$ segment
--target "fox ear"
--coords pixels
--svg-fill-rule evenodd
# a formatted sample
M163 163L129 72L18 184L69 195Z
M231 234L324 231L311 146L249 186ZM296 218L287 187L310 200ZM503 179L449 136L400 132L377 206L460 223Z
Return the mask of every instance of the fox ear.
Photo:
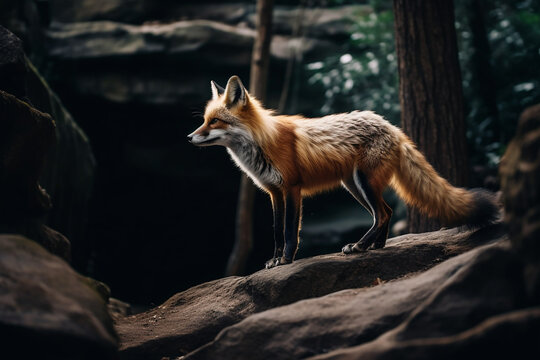
M243 85L239 77L235 75L231 77L228 81L225 91L225 102L227 107L231 107L239 105L244 107L247 103L248 99L247 91Z
M225 89L213 81L211 81L212 97L214 99L216 99L225 92Z

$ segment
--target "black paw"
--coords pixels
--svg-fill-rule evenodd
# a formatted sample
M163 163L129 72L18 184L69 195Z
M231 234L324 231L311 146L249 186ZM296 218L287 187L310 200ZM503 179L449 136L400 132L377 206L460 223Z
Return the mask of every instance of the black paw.
M345 245L342 249L342 252L345 254L349 254L363 252L366 250L361 248L360 247L359 249L358 244L353 243Z
M267 261L266 260L265 267L267 269L269 269L273 267L277 266L278 258L273 258Z
M279 258L275 258L268 260L265 264L265 268L268 269L278 266L292 263L292 260L285 259L284 257L277 257Z

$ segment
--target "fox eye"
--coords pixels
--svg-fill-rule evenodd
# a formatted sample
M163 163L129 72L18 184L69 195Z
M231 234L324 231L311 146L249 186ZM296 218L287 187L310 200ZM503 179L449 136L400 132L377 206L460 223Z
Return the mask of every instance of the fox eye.
M220 119L214 118L209 122L209 125L213 125L217 123L219 120Z

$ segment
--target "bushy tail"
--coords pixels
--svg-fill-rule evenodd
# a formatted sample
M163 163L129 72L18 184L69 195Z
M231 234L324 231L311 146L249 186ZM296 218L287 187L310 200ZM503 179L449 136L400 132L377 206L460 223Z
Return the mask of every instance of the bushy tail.
M413 206L426 215L440 219L444 225L451 226L466 225L472 227L477 227L489 224L497 219L499 212L494 193L481 189L474 189L468 190L452 186L449 182L440 176L410 140L404 136L401 146L400 162L395 172L391 185L406 203Z

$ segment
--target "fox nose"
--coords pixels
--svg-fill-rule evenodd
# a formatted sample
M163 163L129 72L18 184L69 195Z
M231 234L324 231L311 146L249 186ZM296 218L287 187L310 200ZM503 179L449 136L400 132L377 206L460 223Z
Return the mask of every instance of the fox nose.
M194 135L190 134L188 135L187 136L187 140L190 142L192 142L193 136Z

